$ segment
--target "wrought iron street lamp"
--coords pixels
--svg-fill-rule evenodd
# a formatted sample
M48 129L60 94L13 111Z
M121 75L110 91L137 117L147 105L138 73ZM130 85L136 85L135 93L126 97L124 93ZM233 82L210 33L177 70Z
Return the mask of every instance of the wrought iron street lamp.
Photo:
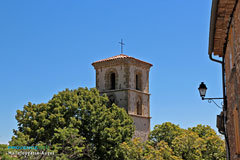
M203 83L205 82L201 82L201 83L198 89L201 97L202 97L202 99L203 101L206 94L207 88L205 84Z
M219 106L214 100L215 99L225 99L223 98L205 98L206 93L207 89L206 84L205 86L204 82L200 82L202 83L200 84L198 89L201 97L203 101L204 100L208 100L209 104L210 103L212 102L220 108L222 109L223 108Z

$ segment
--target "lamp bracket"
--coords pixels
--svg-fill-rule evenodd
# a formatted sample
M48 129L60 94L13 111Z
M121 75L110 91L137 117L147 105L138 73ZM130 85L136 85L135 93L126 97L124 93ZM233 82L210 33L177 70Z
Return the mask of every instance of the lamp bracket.
M222 106L221 108L214 100L215 99L225 99L223 98L206 98L202 97L202 100L208 100L208 104L209 103L213 102L218 108L222 109L223 105Z

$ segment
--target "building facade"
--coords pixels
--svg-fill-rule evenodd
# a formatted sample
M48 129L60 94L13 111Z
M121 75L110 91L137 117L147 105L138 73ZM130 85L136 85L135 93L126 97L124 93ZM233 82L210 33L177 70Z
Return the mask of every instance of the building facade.
M209 44L209 55L211 60L219 62L212 58L212 55L218 56L222 58L223 82L224 90L226 99L225 103L225 107L222 112L224 133L227 141L227 148L229 152L229 159L234 160L240 160L240 3L238 3L238 0L213 0L212 7L210 27ZM219 130L222 130L220 126L218 123Z
M131 117L133 118L135 126L135 137L140 137L143 141L147 140L150 129L150 105L149 82L149 72L152 64L148 63L132 57L122 54L116 56L101 60L92 63L96 71L96 87L100 92L102 94L107 94L109 98L110 103L114 103L118 106L124 108Z

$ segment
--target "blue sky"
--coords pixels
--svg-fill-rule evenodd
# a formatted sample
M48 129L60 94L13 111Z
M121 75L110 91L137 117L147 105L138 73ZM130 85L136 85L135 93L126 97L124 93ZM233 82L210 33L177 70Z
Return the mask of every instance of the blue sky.
M221 82L221 66L209 60L208 55L208 47L211 1L207 0L196 1L190 0L181 1L177 0L123 0L119 1L107 0L43 0L39 1L25 0L20 1L14 0L0 0L0 105L1 109L0 116L0 143L7 143L13 134L12 129L17 129L17 122L15 118L16 110L21 108L29 102L36 103L47 102L53 95L67 88L74 89L80 87L95 87L95 72L91 62L120 54L120 47L118 43L122 37L126 43L123 53L154 64L150 72L150 88L151 96L150 100L151 120L151 126L168 121L178 124L185 129L200 124L210 125L216 130L216 116L221 111L214 105L201 100L197 89L201 81L206 82L208 89L207 97L220 97L222 93Z

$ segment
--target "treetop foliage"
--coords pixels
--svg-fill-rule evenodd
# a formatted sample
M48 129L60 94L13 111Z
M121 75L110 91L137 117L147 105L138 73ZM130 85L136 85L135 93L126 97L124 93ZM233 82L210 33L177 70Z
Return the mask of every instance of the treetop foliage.
M133 159L150 160L154 159L165 160L222 160L226 159L225 154L225 145L223 140L216 133L210 126L200 125L191 128L185 129L180 128L179 125L176 125L169 122L166 122L160 125L156 125L149 135L149 140L143 143L136 139L133 140L128 143L124 142L121 146L123 151L123 155L125 155L124 159Z
M18 130L13 130L14 135L9 143L12 146L50 146L42 151L55 152L54 157L42 155L36 156L18 156L19 159L72 159L95 160L150 160L154 159L161 160L225 160L225 147L224 142L221 138L210 126L198 125L195 127L184 129L177 125L167 122L155 126L151 132L147 141L143 142L138 138L132 138L134 133L134 128L133 121L124 109L119 107L114 104L110 105L107 95L100 96L98 89L79 88L74 90L67 89L53 96L53 98L46 103L36 104L29 103L24 106L22 110L17 110L16 118L18 123ZM0 152L5 154L7 150L6 145L0 145ZM6 155L0 155L2 159L12 159L17 158Z
M10 145L15 146L29 146L46 145L51 146L51 150L57 154L59 158L66 158L75 159L79 158L92 159L116 159L118 156L119 145L124 141L128 141L132 138L134 131L133 122L124 109L117 107L114 103L112 106L108 106L108 98L106 95L100 96L97 89L79 88L75 90L67 90L57 93L48 103L34 104L30 103L24 106L23 110L17 110L16 118L18 122L18 130L14 130L15 135L10 142Z

